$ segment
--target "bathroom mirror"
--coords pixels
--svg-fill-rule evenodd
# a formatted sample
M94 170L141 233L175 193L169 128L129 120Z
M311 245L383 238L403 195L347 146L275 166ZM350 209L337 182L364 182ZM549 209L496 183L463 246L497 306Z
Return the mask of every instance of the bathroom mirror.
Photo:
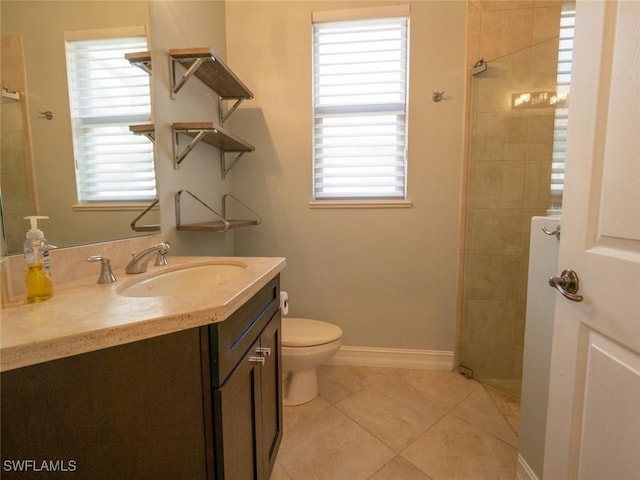
M77 208L74 157L65 56L64 32L143 26L149 40L149 0L124 1L114 0L99 0L88 2L48 0L41 1L1 0L0 7L2 42L2 88L2 123L1 202L4 233L4 255L22 253L22 243L29 224L22 217L35 214L49 216L49 220L42 221L41 226L50 244L60 247L118 239L151 233L133 231L130 224L149 204L119 204L118 208L106 207ZM159 224L159 211L152 208L137 225ZM20 86L20 75L27 86ZM27 95L19 95L25 87Z

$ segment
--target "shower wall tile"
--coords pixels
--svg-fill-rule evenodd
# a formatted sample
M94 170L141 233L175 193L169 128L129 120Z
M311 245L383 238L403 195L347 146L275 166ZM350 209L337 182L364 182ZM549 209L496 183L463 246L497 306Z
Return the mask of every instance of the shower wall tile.
M520 269L518 283L519 283L518 294L518 300L526 305L527 296L528 278L528 257L521 256L520 259Z
M513 321L517 317L519 306L516 300L505 301L503 300L466 300L463 305L464 316L462 341L466 343L492 343L508 345L515 343L517 331L517 322Z
M483 10L481 29L481 54L489 61L529 47L532 41L534 26L534 8L522 8L504 9L497 10ZM498 2L506 6L513 2Z
M525 161L519 162L477 162L470 165L468 184L468 204L478 208L517 208L523 205L522 193L524 185L525 167Z
M557 79L557 60L535 60L532 62L531 73L530 87L532 91L556 91Z
M547 206L542 208L532 209L524 209L520 210L522 217L522 236L523 256L528 259L530 245L531 219L534 216L542 216L546 215L547 207Z
M536 161L550 161L553 149L555 112L553 108L548 109L534 110L529 110L528 123L527 146L528 153L527 160Z
M561 5L557 5L540 8L535 8L535 16L533 34L533 42L538 43L558 36L558 26L560 21L561 9Z
M519 358L521 364L522 348L514 345L484 344L475 344L463 343L461 346L461 357L464 359L463 364L472 366L474 378L484 379L489 381L492 379L506 379L519 378L514 376L520 367L514 366Z
M464 292L464 298L468 300L512 300L518 298L520 283L520 256L495 256L471 255L465 257Z
M521 300L519 299L516 303L516 312L514 320L514 338L513 345L524 345L525 328L526 320L526 300Z
M555 6L562 7L563 3L567 2L565 1L567 0L535 0L535 6L538 8L551 7Z
M492 1L494 0L486 0L481 2L483 11L504 10L511 9L534 8L536 3L535 0L512 0L508 1L502 0Z
M477 78L477 88L478 92L477 105L478 112L511 112L511 93L529 91L531 74L531 63L530 59L524 59L515 61L497 61L490 64L487 70L482 76Z
M556 30L556 36L546 41L538 43L531 47L532 55L532 60L548 60L557 61L558 57L559 39L558 33ZM555 65L553 70L555 71ZM557 30L557 24L556 27Z
M525 170L525 187L523 195L523 199L524 207L529 209L538 208L543 209L549 206L550 202L549 180L551 176L551 163L548 161L533 161L526 163Z
M502 112L492 112L488 113L478 113L478 120L477 136L494 142L523 143L527 142L529 126L527 117L516 114L506 114Z
M470 255L522 255L523 251L522 240L522 231L523 227L520 209L473 209L468 212L468 220L466 242L466 252Z

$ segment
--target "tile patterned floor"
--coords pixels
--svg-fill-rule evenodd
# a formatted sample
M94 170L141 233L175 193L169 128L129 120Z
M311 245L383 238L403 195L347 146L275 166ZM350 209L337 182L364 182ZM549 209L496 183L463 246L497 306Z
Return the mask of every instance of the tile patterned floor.
M319 370L319 397L305 405L284 408L284 437L271 480L489 480L514 479L516 475L517 440L519 404L498 391L455 373L434 371L337 366L322 366Z

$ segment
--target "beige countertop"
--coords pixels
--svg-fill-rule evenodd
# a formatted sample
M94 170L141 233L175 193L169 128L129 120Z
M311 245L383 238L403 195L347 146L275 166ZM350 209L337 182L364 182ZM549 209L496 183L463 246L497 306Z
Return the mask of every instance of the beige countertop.
M113 271L119 281L105 285L96 285L97 275L65 284L56 288L53 297L41 303L14 305L1 309L0 360L0 372L166 334L223 321L285 268L285 259L277 257L169 257L169 266L160 267L150 266L145 274L127 275L122 268ZM185 266L209 263L213 261L247 265L243 272L223 282L211 291L159 297L132 298L117 294L117 288L124 284Z

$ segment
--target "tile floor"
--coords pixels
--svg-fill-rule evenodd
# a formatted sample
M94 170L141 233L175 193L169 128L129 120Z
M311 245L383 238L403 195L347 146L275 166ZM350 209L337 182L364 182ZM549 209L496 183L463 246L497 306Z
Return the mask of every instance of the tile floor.
M284 436L271 480L474 480L516 479L517 440L519 405L498 391L455 373L435 371L337 366L322 366L319 370L319 397L305 405L284 408Z

